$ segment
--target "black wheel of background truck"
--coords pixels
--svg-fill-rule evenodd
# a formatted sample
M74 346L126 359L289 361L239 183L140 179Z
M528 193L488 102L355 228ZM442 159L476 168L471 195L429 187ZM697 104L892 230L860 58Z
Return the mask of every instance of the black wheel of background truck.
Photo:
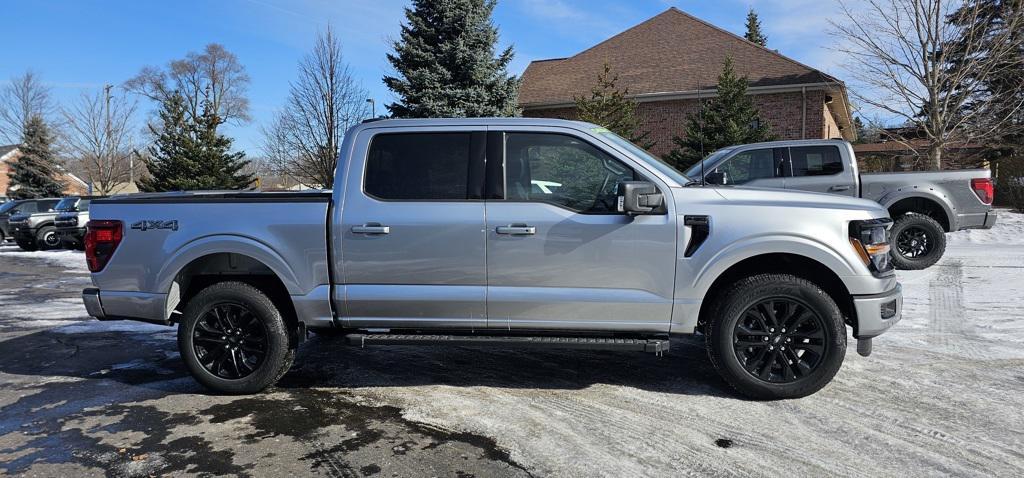
M45 250L55 249L61 247L62 240L58 234L55 227L51 225L39 228L36 234L36 241L38 249Z
M220 282L204 289L189 301L178 329L179 351L187 367L195 379L208 388L219 393L238 394L257 393L274 384L288 371L294 359L294 349L290 344L288 330L281 314L269 298L253 286L239 282Z
M922 214L906 214L897 218L890 232L891 250L890 254L896 269L905 270L915 270L924 269L936 263L943 255L946 245L946 240L943 227L934 219Z
M738 281L711 306L716 316L709 318L707 344L707 351L712 363L727 383L743 395L757 399L780 399L804 397L818 391L830 382L839 369L845 356L846 332L843 317L834 300L822 289L810 281L787 274L761 274Z
M16 239L16 243L22 250L29 251L35 251L39 248L36 242L30 240L28 241L20 239Z

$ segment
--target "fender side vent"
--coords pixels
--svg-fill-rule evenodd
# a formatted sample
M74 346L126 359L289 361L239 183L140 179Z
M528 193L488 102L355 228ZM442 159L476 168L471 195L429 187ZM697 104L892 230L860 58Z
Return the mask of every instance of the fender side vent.
M684 218L684 225L691 227L691 234L684 253L684 257L691 257L701 245L705 242L709 235L710 229L709 222L709 216L703 215L686 215Z

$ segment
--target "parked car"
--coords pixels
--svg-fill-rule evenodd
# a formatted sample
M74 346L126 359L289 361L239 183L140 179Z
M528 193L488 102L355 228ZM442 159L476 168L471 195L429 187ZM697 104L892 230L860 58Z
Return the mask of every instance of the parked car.
M19 214L10 216L9 224L13 238L21 249L28 251L55 249L60 247L60 240L53 222L57 214L57 204L64 200L50 198L48 199L34 200L34 207L19 208Z
M897 269L925 269L942 258L946 243L944 233L973 228L990 228L995 224L996 216L991 207L995 189L988 169L945 171L881 173L859 173L852 145L842 140L798 140L739 145L718 150L686 171L687 176L700 179L702 170L707 183L805 190L869 199L884 206L895 221L891 232L894 244L891 255Z
M0 206L0 243L13 239L13 227L10 223L14 216L34 214L39 211L48 211L55 207L59 199L49 198L45 199L34 199L10 201Z
M63 248L84 250L84 238L86 227L89 217L89 205L91 200L101 198L106 196L65 197L56 207L58 213L54 219L54 225Z
M885 209L872 201L803 192L720 187L687 187L695 182L624 139L591 124L560 120L508 119L381 120L350 128L342 146L333 191L285 193L223 192L130 195L92 201L85 245L93 286L82 293L89 314L102 320L130 319L169 325L177 322L181 357L194 377L210 389L226 393L252 393L274 384L289 368L306 331L337 331L357 345L519 346L589 348L666 353L670 334L706 335L710 360L728 383L747 396L772 399L805 396L824 387L841 367L850 326L861 354L870 354L871 340L901 319L902 295L888 256L886 231L892 224ZM539 193L532 189L538 179L562 185Z

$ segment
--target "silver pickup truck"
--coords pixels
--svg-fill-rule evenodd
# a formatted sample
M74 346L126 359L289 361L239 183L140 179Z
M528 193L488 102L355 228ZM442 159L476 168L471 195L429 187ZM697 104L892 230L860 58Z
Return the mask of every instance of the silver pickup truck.
M341 149L333 191L284 193L232 192L146 194L94 200L84 245L94 287L82 292L89 314L101 320L130 319L177 326L181 356L193 376L208 388L225 393L253 393L272 385L287 371L306 332L339 334L355 345L528 346L666 352L672 334L703 334L712 363L728 383L747 396L772 399L806 396L828 384L845 358L848 325L862 355L870 353L871 340L900 320L902 297L887 251L888 213L875 202L826 194L724 187L695 187L693 181L622 138L586 122L522 119L383 120L361 124L348 131Z
M706 183L804 190L864 198L876 201L888 210L895 223L891 232L895 243L891 253L896 269L925 269L942 258L946 245L944 233L973 228L992 228L997 216L990 210L995 189L988 169L945 171L881 173L860 173L852 146L847 142L839 140L797 140L747 144L720 149L687 170L686 175L699 180L703 171Z

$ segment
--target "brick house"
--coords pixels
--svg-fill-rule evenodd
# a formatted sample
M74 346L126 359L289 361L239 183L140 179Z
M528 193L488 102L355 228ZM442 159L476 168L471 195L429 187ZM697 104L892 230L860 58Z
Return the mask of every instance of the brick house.
M10 185L11 166L22 154L18 145L0 145L0 197L9 197L8 189ZM65 183L64 195L84 195L88 193L88 184L74 174L65 172L60 179Z
M688 115L697 112L699 99L712 97L726 56L733 58L736 72L749 78L748 92L753 98L762 118L768 121L779 139L843 138L852 141L856 136L845 86L842 82L826 74L701 20L673 7L658 15L571 57L532 61L523 74L518 101L525 117L575 118L574 97L588 95L606 62L619 77L618 86L628 88L630 96L638 103L637 113L644 131L650 131L649 139L657 142L651 149L653 154L664 155L675 147L672 138L683 133Z

